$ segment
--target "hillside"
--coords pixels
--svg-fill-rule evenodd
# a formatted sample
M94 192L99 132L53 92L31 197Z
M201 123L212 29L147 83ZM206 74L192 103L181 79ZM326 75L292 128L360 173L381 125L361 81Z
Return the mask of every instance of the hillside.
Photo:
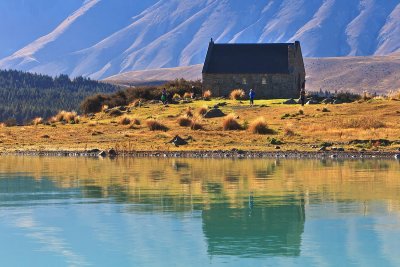
M0 68L6 69L13 68L21 70L55 75L66 73L73 77L81 75L98 79L129 71L187 66L198 64L204 61L208 42L212 36L218 42L283 42L300 40L305 57L325 57L387 55L400 49L400 4L398 0L302 0L268 1L255 0L241 1L209 0L98 0L44 1L3 0L0 4L0 13L2 20L0 27L0 37L6 41L0 43Z
M95 81L80 77L70 80L68 76L62 75L53 78L49 76L27 73L19 71L13 71L0 71L0 98L2 101L0 108L0 122L10 119L14 119L19 123L26 122L36 117L40 117L47 118L54 115L60 110L72 110L79 111L79 105L86 97L97 93L113 93L120 87Z
M384 94L396 90L400 89L400 54L388 56L362 57L315 58L306 58L305 61L307 76L307 90L316 91L320 89L332 91L339 90L344 90L359 93L366 91L372 93L376 92L380 94ZM177 78L183 78L189 80L194 80L201 79L202 64L192 65L194 66L149 70L128 72L106 78L104 81L119 84L126 84L130 85L150 83L154 83L162 81L173 80Z

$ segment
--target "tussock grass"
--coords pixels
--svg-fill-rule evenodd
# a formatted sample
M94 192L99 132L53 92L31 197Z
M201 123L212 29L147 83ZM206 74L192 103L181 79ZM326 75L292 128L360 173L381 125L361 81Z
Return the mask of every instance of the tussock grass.
M146 122L146 124L150 131L168 131L168 127L163 124L160 122L154 119L148 119Z
M242 127L239 123L236 118L237 116L231 113L232 114L229 114L223 119L222 124L223 130L227 131L228 130L241 130L242 128Z
M43 124L44 120L42 119L44 118L39 117L35 118L32 120L32 122L33 125L38 125Z
M135 125L141 125L141 121L137 118L133 118L131 121L132 124Z
M183 98L187 99L192 97L192 93L188 92L185 92L183 96Z
M73 112L68 112L64 110L60 111L55 116L50 119L51 122L62 122L75 124L80 122L80 118L77 114L76 112L72 111Z
M212 95L212 92L210 90L206 90L203 94L203 98L208 99L210 99Z
M120 118L118 122L120 125L127 125L131 124L131 119L128 117L124 116Z
M233 90L230 94L230 99L235 100L241 99L244 98L245 94L244 90L242 89L237 89Z
M284 135L288 137L292 137L296 135L293 129L288 127L287 126L284 130Z
M207 106L203 106L198 109L198 114L202 116L203 116L207 113L208 109L208 107Z
M191 107L187 107L187 109L185 111L185 115L188 117L193 117L192 107L191 109Z
M399 90L389 92L388 94L388 98L391 100L400 100L400 89L397 89Z
M192 125L192 121L190 118L186 117L182 117L184 116L180 117L179 117L177 121L180 126L184 127L188 127Z
M355 118L343 119L340 121L338 121L337 125L341 128L347 129L351 128L362 129L374 129L383 128L387 127L385 123L377 119L370 117L358 117L360 118Z
M252 121L249 126L249 131L254 134L268 134L274 132L270 129L269 129L264 117L259 117Z
M178 100L182 98L180 94L176 93L173 95L173 99L176 100Z

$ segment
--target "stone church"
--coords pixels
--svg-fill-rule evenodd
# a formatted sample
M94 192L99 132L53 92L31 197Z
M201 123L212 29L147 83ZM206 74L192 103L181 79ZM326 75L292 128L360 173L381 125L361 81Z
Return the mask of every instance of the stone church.
M250 89L256 90L256 98L299 98L301 87L305 87L305 68L301 49L300 42L290 43L245 44L215 44L211 38L202 73L203 83L203 90L211 90L213 96L228 96L233 89L244 89L247 94Z

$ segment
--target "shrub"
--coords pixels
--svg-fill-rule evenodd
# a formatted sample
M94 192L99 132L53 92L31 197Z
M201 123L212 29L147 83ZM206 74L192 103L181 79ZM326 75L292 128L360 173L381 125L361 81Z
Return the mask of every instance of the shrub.
M98 94L93 96L88 97L82 102L80 107L83 113L86 114L92 113L96 113L101 112L105 102L109 99L109 96L107 95L102 94Z
M147 125L150 131L166 131L169 129L165 125L154 119L148 119L146 122Z
M202 116L206 114L208 110L208 107L207 106L203 106L199 108L198 113L198 114Z
M176 92L173 96L174 101L175 100L177 100L181 99L181 95L177 93Z
M186 92L185 92L183 96L183 98L187 99L188 98L192 98L192 93Z
M76 112L72 111L73 112L68 112L64 110L60 111L55 115L55 116L50 119L50 122L54 123L55 122L61 122L70 123L72 124L79 123L80 119Z
M187 127L191 126L192 122L192 120L186 117L179 117L177 121L180 126Z
M10 118L6 120L5 120L3 124L4 124L4 126L8 127L12 127L17 125L17 120L14 118Z
M285 136L289 136L290 137L295 136L295 132L290 128L285 128L284 130L284 134Z
M230 94L230 99L235 100L244 98L245 94L244 90L242 89L237 89L233 90Z
M121 117L118 122L119 124L124 125L129 125L131 123L131 119L129 117L123 116L125 117Z
M43 118L39 117L36 117L38 118L34 118L32 121L33 126L34 125L38 125L43 124Z
M234 114L230 114L226 116L223 121L223 130L241 130L242 128L238 121L237 120L235 115Z
M325 106L322 110L322 112L330 112L329 109L328 110Z
M358 100L360 100L361 96L357 94L352 93L343 91L336 93L336 99L340 101L340 102L347 103L354 102Z
M269 129L267 124L264 118L263 117L259 117L250 123L249 128L250 132L251 132L254 134L265 134L272 133L271 129Z
M300 115L304 115L304 110L303 109L299 109L298 114Z
M212 95L211 91L210 90L206 90L203 94L203 97L206 99L210 99Z

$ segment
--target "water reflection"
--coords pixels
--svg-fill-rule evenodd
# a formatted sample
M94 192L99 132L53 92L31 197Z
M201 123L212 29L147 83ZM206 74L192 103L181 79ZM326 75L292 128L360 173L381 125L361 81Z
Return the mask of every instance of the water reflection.
M63 249L69 253L69 262L94 262L83 258L84 253L70 249L65 240L59 234L67 225L77 223L74 216L91 223L81 228L92 231L75 233L71 228L69 234L80 235L96 244L101 242L115 246L126 239L126 249L122 246L118 249L126 253L138 250L133 256L139 260L147 252L162 251L168 243L180 250L186 249L178 242L196 243L199 251L199 266L204 266L204 257L234 257L242 259L272 258L303 259L306 266L321 261L336 261L341 266L350 256L332 259L328 251L333 248L345 255L350 249L359 255L371 248L389 250L390 237L383 218L390 218L390 230L399 233L400 183L400 164L396 161L370 160L359 161L313 160L287 160L277 161L272 159L254 160L158 159L105 159L67 158L5 157L0 160L0 219L12 211L15 217L13 226L32 232L28 234L44 244L46 234L40 230L49 232L52 243L59 242L59 252ZM51 209L57 215L68 209L67 221L56 228L42 226L54 221L41 221L35 216L36 208L43 210ZM370 239L374 244L366 244L356 247L346 239L355 235L358 240ZM380 252L380 258L387 259L387 252ZM355 221L365 228L354 227ZM109 251L108 245L99 250ZM105 224L104 213L109 215ZM188 263L195 265L188 256ZM188 251L187 255L193 255L194 251ZM324 260L316 259L316 253ZM91 216L86 217L89 208ZM395 263L400 262L396 259L390 260ZM186 224L192 225L186 230Z

